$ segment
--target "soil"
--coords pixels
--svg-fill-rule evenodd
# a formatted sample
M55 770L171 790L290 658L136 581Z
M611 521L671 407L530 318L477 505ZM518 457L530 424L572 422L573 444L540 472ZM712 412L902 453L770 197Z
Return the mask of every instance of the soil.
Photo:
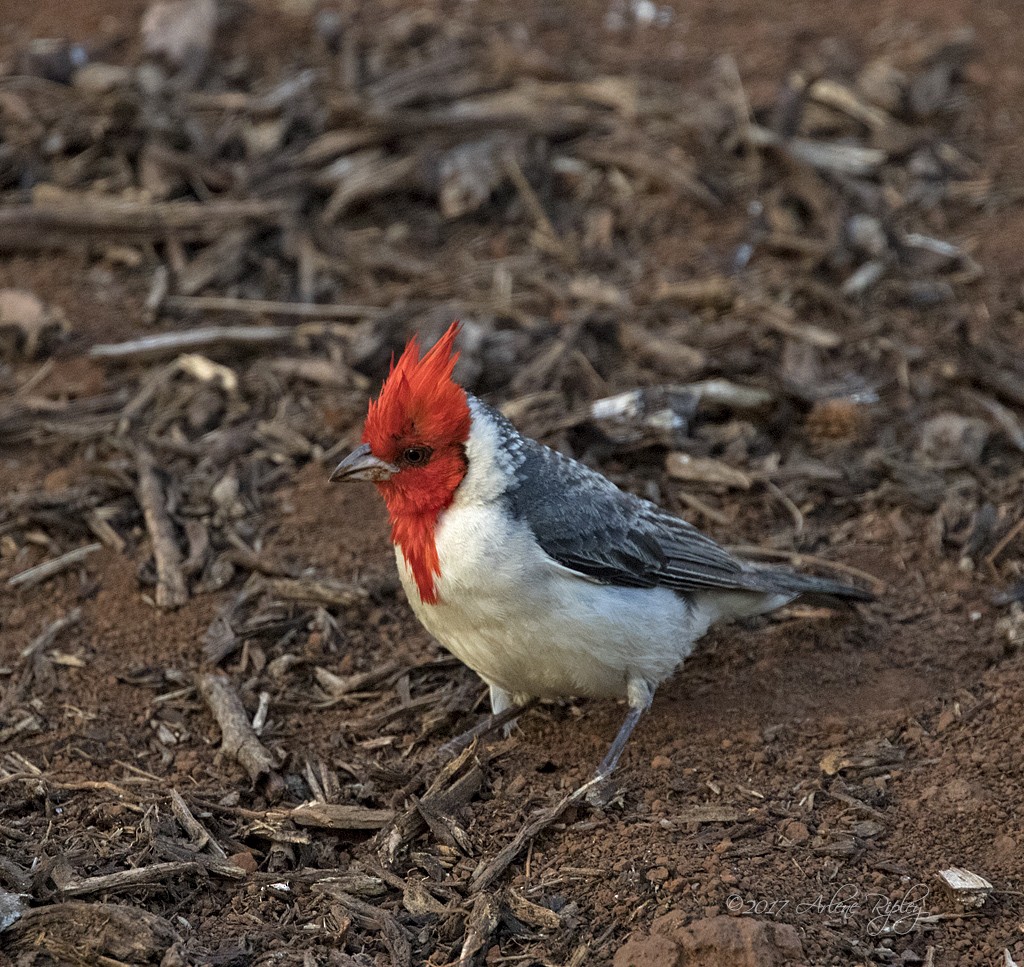
M652 923L670 913L688 924L734 914L793 926L806 964L993 965L1024 961L1024 808L1021 804L1024 617L998 594L1021 580L1023 539L1012 537L993 559L945 539L952 495L971 481L966 516L991 501L1005 536L1024 513L1024 455L994 433L982 465L943 475L935 500L885 496L874 484L808 492L788 504L767 487L704 494L714 512L674 505L721 542L809 556L874 576L884 588L877 602L842 611L798 603L770 617L714 629L657 697L628 746L607 808L572 807L511 865L494 894L502 912L466 963L609 964L627 941L644 944ZM254 817L311 798L308 774L327 767L340 777L340 802L402 809L401 791L436 748L484 714L483 689L417 625L397 584L385 513L372 489L334 487L323 459L300 458L257 508L261 558L293 573L316 572L373 589L359 609L334 609L335 635L303 625L287 642L261 637L220 662L252 714L266 692L270 715L260 737L278 759L286 790L278 804L219 748L220 730L192 684L211 622L239 593L241 581L169 611L154 607L141 517L120 552L107 546L48 582L22 590L5 587L8 577L76 545L5 527L0 542L0 883L34 910L75 896L68 883L181 858L168 844L182 839L168 796L176 789L239 865L236 879L199 867L169 879L83 897L144 910L168 922L177 939L102 961L81 934L60 947L0 931L0 963L386 964L400 961L388 924L404 932L414 963L456 963L477 908L466 883L478 864L495 856L531 816L586 780L619 726L624 708L611 701L548 702L524 715L510 738L491 738L479 752L484 786L454 814L470 845L437 845L436 830L422 833L401 865L382 874L371 832L308 829L290 837ZM1015 0L805 3L704 0L673 5L670 23L608 31L606 3L516 5L532 44L557 61L585 60L594 73L672 77L683 93L700 88L718 57L731 53L752 104L771 102L783 77L828 38L865 59L874 50L972 26L978 53L966 76L971 154L995 180L1001 201L959 209L933 230L968 250L985 275L935 308L879 306L860 341L880 372L890 351L914 373L910 385L887 385L854 436L815 423L807 406L758 422L759 437L787 456L798 450L830 466L848 467L881 438L909 460L922 422L945 411L967 412L957 377L968 346L1007 366L1024 351L1020 158L1024 148L1024 80ZM150 272L62 252L4 256L0 286L28 289L67 314L73 333L32 393L62 401L88 399L117 386L123 372L87 358L89 346L151 332L144 310ZM672 279L722 275L750 227L743 203L710 211L685 202L647 218L636 245L608 254L610 276L637 253ZM119 29L134 39L144 5L83 0L72 7L46 0L6 11L0 31L0 62L42 35L89 41ZM54 436L5 446L0 458L0 494L58 493L94 472L96 449ZM248 8L230 42L264 61L271 79L293 59L281 43L312 44L311 11L291 4ZM449 224L424 257L458 268L507 242L509 226L483 217ZM660 450L597 451L594 462L617 480L671 504L679 487L663 473ZM355 439L366 389L329 396L315 415L334 442ZM48 650L49 659L18 697L26 645L76 607L82 618ZM388 664L409 672L325 702L313 669L347 677ZM359 895L383 920L315 880L325 870L379 877L379 890ZM983 904L973 908L942 887L939 870L963 867L993 884ZM625 373L601 372L605 394L665 380L639 360ZM440 5L445 16L501 23L503 4ZM714 371L729 374L734 345L699 334ZM436 885L443 912L418 909L401 881ZM644 948L647 967L677 962L675 941ZM40 362L12 363L9 387L37 374ZM554 915L532 921L508 897L521 896ZM513 398L511 372L493 380L495 402ZM447 311L443 296L398 335ZM285 671L266 671L284 653L296 656ZM776 367L782 346L753 366ZM550 439L583 449L580 434ZM404 7L382 3L382 21ZM548 311L566 312L556 292Z

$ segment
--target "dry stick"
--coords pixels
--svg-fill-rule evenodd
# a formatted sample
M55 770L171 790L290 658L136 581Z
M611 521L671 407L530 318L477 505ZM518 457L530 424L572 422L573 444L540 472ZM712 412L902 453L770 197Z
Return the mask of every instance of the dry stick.
M522 828L512 841L505 846L488 864L477 869L470 880L470 893L476 893L488 889L506 870L528 844L537 836L556 821L568 807L580 801L593 787L606 780L600 777L595 777L565 797L553 806L544 810Z
M92 554L102 549L103 545L99 543L93 543L70 551L54 559L42 563L12 576L7 582L8 587L30 587L39 584L79 563Z
M332 830L378 830L395 820L395 810L383 809L376 809L349 804L339 804L319 802L310 802L295 807L287 816L298 826Z
M182 568L182 555L174 536L174 527L166 508L166 499L157 476L153 457L146 449L140 448L135 452L138 477L137 498L142 510L153 549L157 573L156 605L162 608L177 608L188 602L189 594Z
M403 928L397 919L383 909L358 899L346 893L339 893L336 898L353 916L362 925L370 926L379 930L391 956L393 967L408 967L412 964L410 944Z
M168 296L162 303L162 308L179 312L237 313L247 315L276 315L302 319L331 320L349 320L378 319L385 311L377 307L354 304L321 304L211 296L179 296Z
M72 881L65 886L62 891L65 896L80 896L103 891L110 891L142 885L162 882L172 877L196 872L201 869L200 863L192 862L162 862L146 867L130 869L111 874L100 875Z
M513 706L496 715L487 716L473 727L441 746L433 758L444 756L454 756L460 753L474 741L488 735L516 719L539 704L539 699L531 698L522 704Z
M184 353L219 345L243 346L262 346L290 341L295 337L295 331L287 327L264 326L260 327L210 327L179 332L163 333L115 344L98 344L89 349L90 358L124 361L137 361Z
M432 788L443 776L452 774L450 770L459 766L465 761L464 751L474 742L487 736L539 704L539 699L532 698L521 706L513 706L496 715L488 715L474 726L438 748L427 760L408 783L393 797L393 802L401 802L417 792L424 785L437 760L446 759L445 763L431 784Z
M211 853L224 860L227 854L206 828L192 813L184 799L176 789L172 788L170 794L172 811L179 823L192 840L194 847L198 850L209 847Z
M243 704L226 676L214 671L197 675L196 683L201 695L211 710L221 730L223 750L241 764L254 784L262 785L268 798L279 799L284 789L284 783L277 771L274 757L262 744L253 730Z
M550 241L564 261L571 263L576 260L567 243L560 237L524 173L518 161L512 153L507 153L504 160L506 170L541 234Z
M991 567L1006 548L1024 529L1024 517L1022 517L997 544L990 553L985 557L985 564Z
M288 207L279 201L245 200L198 203L182 202L147 203L118 200L91 200L86 202L70 197L54 203L15 205L0 208L0 251L75 247L92 236L115 235L120 239L132 241L142 237L159 237L171 232L183 240L218 235L228 228L255 222L266 223L281 220Z
M64 631L78 624L83 616L82 609L76 607L64 616L54 621L49 625L27 646L20 652L20 656L24 658L49 648Z

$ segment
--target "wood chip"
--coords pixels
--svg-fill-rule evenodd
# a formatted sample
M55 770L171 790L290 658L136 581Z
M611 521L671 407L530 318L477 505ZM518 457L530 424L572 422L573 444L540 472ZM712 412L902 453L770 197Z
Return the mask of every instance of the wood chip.
M177 542L174 526L167 511L166 498L157 475L155 460L148 450L140 447L136 451L136 464L138 479L137 498L143 513L151 543L157 570L157 584L155 600L158 607L170 609L178 608L187 602L190 596L182 568L182 554Z
M339 804L319 802L312 802L297 806L290 812L290 818L299 826L333 830L379 830L394 820L395 814L394 810L369 808L355 805Z
M937 875L950 896L959 904L968 908L977 908L982 906L993 889L993 885L985 878L966 869L957 867L952 867L947 869L939 871Z
M500 905L495 897L485 894L481 894L476 897L466 921L465 937L458 962L459 967L469 967L475 956L490 940L499 921L500 915Z
M280 799L284 791L284 783L277 771L275 759L262 744L253 730L248 716L240 699L226 676L215 672L199 674L195 680L201 695L213 713L221 731L223 751L241 764L254 784L263 789L270 800Z
M326 578L274 578L267 582L268 588L278 596L289 600L304 601L343 608L347 608L366 601L369 597L369 591L362 586Z

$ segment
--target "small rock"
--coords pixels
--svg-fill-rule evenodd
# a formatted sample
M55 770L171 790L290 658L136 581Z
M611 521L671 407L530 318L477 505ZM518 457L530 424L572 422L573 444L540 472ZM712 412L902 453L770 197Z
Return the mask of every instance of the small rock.
M242 870L247 874L253 874L257 871L258 866L254 857L251 852L244 850L226 857L228 862Z
M617 953L613 961L614 967L716 967L727 964L731 967L784 967L806 963L797 931L790 925L744 917L714 916L686 924L686 913L675 911L655 921L649 934L634 934Z
M652 883L664 883L668 878L669 873L666 867L662 866L658 866L648 870L645 875L647 880Z
M658 755L651 759L650 768L655 771L671 769L672 764L672 760L668 757L664 755Z
M982 419L946 412L929 419L921 429L917 454L925 461L936 468L947 469L977 466L989 437L989 425Z
M783 834L792 844L797 845L807 842L810 838L810 832L806 824L800 821L793 820L785 824L783 828Z
M17 894L10 893L0 888L0 932L4 931L19 919L22 915L24 907L22 902Z

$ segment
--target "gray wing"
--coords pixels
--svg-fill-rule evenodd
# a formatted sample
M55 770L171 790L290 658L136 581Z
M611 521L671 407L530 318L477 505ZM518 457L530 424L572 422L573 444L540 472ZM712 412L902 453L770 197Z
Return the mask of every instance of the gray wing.
M594 581L622 586L645 588L661 586L682 592L705 590L736 590L787 595L811 594L865 602L874 599L870 592L833 580L738 560L687 522L634 495L622 491L605 478L584 465L519 434L502 414L472 396L470 405L484 409L493 420L510 461L514 483L503 493L512 515L528 524L542 549L557 563Z
M514 483L504 494L512 514L528 524L543 550L559 564L599 582L641 588L663 586L681 591L704 589L764 589L755 573L690 524L647 501L619 490L613 483L578 462L520 435L501 415L492 411L508 449L515 455Z

